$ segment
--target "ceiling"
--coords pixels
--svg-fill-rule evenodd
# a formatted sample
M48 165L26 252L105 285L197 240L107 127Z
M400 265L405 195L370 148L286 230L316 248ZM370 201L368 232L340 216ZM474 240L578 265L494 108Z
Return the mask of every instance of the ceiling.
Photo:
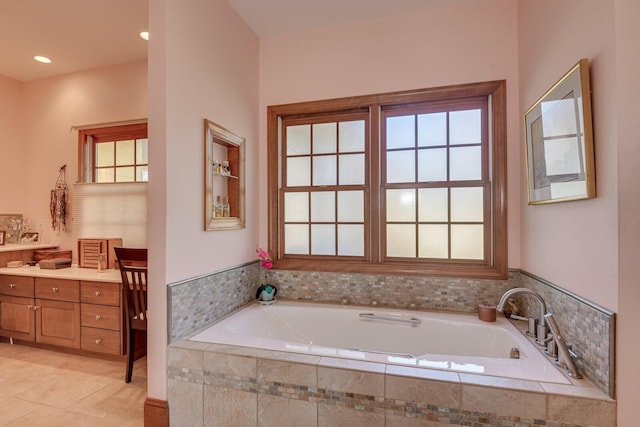
M21 81L29 81L84 70L141 60L147 57L147 42L138 37L140 32L147 30L148 12L148 0L0 0L0 75ZM347 22L371 19L436 7L448 6L470 0L228 0L260 38L312 28L343 24ZM42 64L33 60L34 55L48 56L54 61L50 64Z

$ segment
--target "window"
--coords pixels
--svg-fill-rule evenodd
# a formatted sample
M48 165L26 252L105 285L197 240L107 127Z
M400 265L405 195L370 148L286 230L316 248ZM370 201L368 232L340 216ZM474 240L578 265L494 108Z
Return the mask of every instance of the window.
M269 180L270 196L269 244L277 268L409 274L428 274L473 277L506 277L506 178L505 83L501 81L269 107Z
M148 150L147 127L146 123L133 124L85 129L79 129L79 140L82 164L79 169L82 173L81 182L111 183L116 182L133 182L148 181Z

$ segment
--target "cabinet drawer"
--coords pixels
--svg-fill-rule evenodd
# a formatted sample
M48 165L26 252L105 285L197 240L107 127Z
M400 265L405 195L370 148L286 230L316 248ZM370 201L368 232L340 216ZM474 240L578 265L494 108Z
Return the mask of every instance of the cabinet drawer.
M81 302L86 303L106 305L116 306L120 306L120 283L94 282L86 281L82 281L80 285L81 289Z
M102 353L121 355L121 337L120 332L116 331L87 327L81 327L81 348L84 350Z
M121 329L121 323L120 308L116 306L107 306L81 303L81 326L113 330L118 331Z
M35 278L35 294L36 298L74 302L80 302L79 295L79 281L59 279L41 278Z
M6 275L0 275L0 294L22 297L34 297L34 278L32 277Z

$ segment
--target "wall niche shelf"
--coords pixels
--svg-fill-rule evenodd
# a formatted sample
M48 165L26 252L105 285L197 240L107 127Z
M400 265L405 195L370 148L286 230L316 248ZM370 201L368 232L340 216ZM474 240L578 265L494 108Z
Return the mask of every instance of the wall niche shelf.
M216 230L240 229L245 227L245 192L244 181L245 159L245 138L239 136L209 120L204 119L205 163L204 227L205 231Z

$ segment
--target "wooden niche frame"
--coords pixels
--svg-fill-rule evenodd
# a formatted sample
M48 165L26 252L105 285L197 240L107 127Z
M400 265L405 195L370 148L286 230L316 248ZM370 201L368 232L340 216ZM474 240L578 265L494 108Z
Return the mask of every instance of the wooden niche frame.
M204 226L204 231L239 229L245 228L245 138L239 136L217 124L205 118L204 123L205 162ZM226 208L221 212L216 209L219 198L222 203L226 199ZM224 161L228 162L228 167L222 167Z
M528 196L530 205L577 200L596 197L595 172L589 70L588 60L583 58L524 113Z

